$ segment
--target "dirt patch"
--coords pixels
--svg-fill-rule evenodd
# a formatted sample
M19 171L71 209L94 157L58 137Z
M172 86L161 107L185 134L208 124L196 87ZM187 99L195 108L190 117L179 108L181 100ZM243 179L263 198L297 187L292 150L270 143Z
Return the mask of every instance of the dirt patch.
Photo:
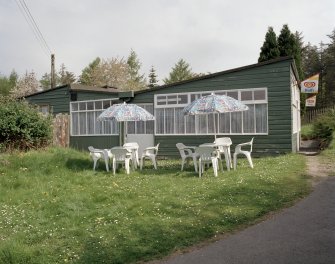
M312 182L313 186L314 186L322 180L326 178L332 174L335 170L335 165L327 162L319 156L306 156L307 166L307 171L308 175L312 177Z

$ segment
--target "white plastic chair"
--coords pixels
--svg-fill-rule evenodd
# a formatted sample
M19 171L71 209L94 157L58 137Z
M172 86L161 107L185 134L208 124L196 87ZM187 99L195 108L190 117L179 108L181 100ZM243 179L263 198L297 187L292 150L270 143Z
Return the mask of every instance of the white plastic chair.
M234 170L236 170L237 162L237 156L238 154L242 154L246 156L248 160L250 167L252 168L254 167L253 164L251 157L253 142L254 138L252 138L250 142L243 143L239 144L235 147L235 151L233 157L234 155ZM241 148L246 146L250 146L250 150L241 150L243 149Z
M138 151L139 149L139 144L135 142L128 142L123 145L123 147L129 150L132 154L132 161L135 168L140 164L139 159Z
M144 150L141 156L141 161L140 168L142 171L144 161L146 158L151 160L153 164L155 169L157 169L157 166L156 157L158 153L159 143L157 145L153 147L149 147L145 149Z
M120 147L115 147L111 149L110 150L110 151L112 155L112 161L113 173L115 176L116 169L118 164L125 164L125 169L127 174L131 173L130 172L130 162L132 159L131 153L126 148Z
M195 147L187 146L182 143L177 143L176 146L179 151L180 154L182 159L181 166L181 171L183 171L183 168L185 163L188 158L192 159L194 164L195 172L198 172L197 167L197 159L199 156L199 154L195 152L194 151Z
M230 146L232 145L232 141L230 137L221 137L223 138L218 138L213 142L218 145L218 149L220 154L220 159L222 154L226 157L225 158L226 162L227 170L230 170L230 168L233 168Z
M216 178L218 175L218 154L217 150L213 147L209 147L203 146L205 147L197 147L195 151L196 151L197 154L199 154L199 177L201 177L203 172L204 172L205 165L210 163L211 162L213 167L214 175Z
M94 161L93 170L95 170L96 166L98 160L102 158L105 162L106 170L109 171L109 165L108 167L109 159L111 156L110 152L108 150L104 149L97 149L92 146L89 146L88 149L90 151L90 155Z

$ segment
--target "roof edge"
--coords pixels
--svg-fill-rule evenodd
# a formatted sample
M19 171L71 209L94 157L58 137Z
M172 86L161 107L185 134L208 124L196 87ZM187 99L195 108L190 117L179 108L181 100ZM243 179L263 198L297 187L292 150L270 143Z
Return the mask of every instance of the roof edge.
M286 57L282 57L262 62L248 65L231 69L210 74L182 81L164 85L158 86L151 88L143 90L135 91L135 95L136 94L146 93L145 92L158 90L170 87L181 85L187 83L189 83L200 80L204 80L210 78L224 74L226 74L243 70L251 69L256 67L260 67L262 66L280 62L288 60L286 61L292 60L294 64L294 60L292 56L284 56Z

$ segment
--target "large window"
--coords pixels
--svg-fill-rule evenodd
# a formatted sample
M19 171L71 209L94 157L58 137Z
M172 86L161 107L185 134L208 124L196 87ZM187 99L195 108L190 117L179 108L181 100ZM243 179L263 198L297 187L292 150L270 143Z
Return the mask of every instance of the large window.
M81 136L108 135L117 135L119 132L119 126L118 122L114 121L104 121L102 122L97 120L98 117L102 112L113 104L113 100L109 99L110 100L95 100L85 101L71 102L70 109L71 107L71 136ZM127 127L129 134L154 134L154 121L138 121L136 122L127 122L128 126ZM142 107L151 113L153 113L153 104L137 104Z
M220 91L212 91L216 94L227 95L236 99L240 100L248 106L249 110L242 112L215 114L188 116L184 116L182 110L186 105L203 96L211 94L211 92L195 93L161 94L155 96L156 134L160 135L193 134L214 134L216 129L217 134L268 134L268 111L267 88L255 88L251 89Z

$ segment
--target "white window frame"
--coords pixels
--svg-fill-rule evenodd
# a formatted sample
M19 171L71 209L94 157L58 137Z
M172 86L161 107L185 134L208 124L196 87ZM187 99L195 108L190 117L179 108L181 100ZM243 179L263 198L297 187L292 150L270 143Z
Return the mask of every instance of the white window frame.
M97 133L89 134L88 131L88 118L86 113L86 134L80 134L80 120L78 120L78 130L79 134L73 134L73 113L78 113L78 119L79 117L79 113L85 113L92 112L103 111L106 109L102 104L102 108L96 109L95 106L96 106L95 102L101 102L103 105L103 102L109 102L110 107L113 103L113 102L119 100L114 98L112 99L100 99L92 100L78 101L70 102L70 135L74 137L89 136L101 136L116 135L120 135L116 131L119 131L119 126L115 120L115 123L116 129L115 133L112 133L112 121L103 121L103 126L102 130L104 130L105 125L109 123L110 123L111 129L110 127L111 133L95 134ZM86 109L81 111L79 105L83 103L86 103ZM93 103L93 109L89 110L87 110L87 103ZM74 105L78 104L78 108L74 111ZM94 131L96 131L95 122L94 123Z
M260 87L258 88L250 88L230 90L201 91L196 92L180 93L158 94L154 95L154 107L155 117L157 109L164 109L164 120L163 124L165 124L165 108L174 108L174 113L176 108L183 108L191 103L191 96L196 94L196 98L213 93L218 94L225 94L233 92L237 92L238 96L238 100L241 100L241 92L246 91L251 91L253 92L259 90L265 91L265 99L261 100L245 100L241 102L254 105L261 104L266 104L266 132L262 133L256 131L256 116L254 113L254 132L248 133L243 132L243 113L242 111L241 126L241 133L231 133L231 127L232 123L231 114L229 115L230 129L230 133L217 133L217 135L268 135L269 131L268 122L269 122L268 109L268 87ZM184 132L186 132L182 134L172 133L157 133L157 121L155 122L155 126L154 131L155 135L164 136L187 135L193 136L198 135L214 135L214 133L208 133L208 115L204 115L206 119L207 126L205 129L207 133L199 133L199 126L198 128L199 121L197 120L199 115L195 115L195 133L187 133L186 120L186 116L184 119ZM164 96L169 96L172 95L187 95L187 103L181 104L170 104L172 105L164 104L157 104L157 98ZM215 115L216 120L220 120L219 119L218 115ZM220 125L216 122L217 127ZM166 131L164 126L164 132ZM176 130L176 127L173 129Z

